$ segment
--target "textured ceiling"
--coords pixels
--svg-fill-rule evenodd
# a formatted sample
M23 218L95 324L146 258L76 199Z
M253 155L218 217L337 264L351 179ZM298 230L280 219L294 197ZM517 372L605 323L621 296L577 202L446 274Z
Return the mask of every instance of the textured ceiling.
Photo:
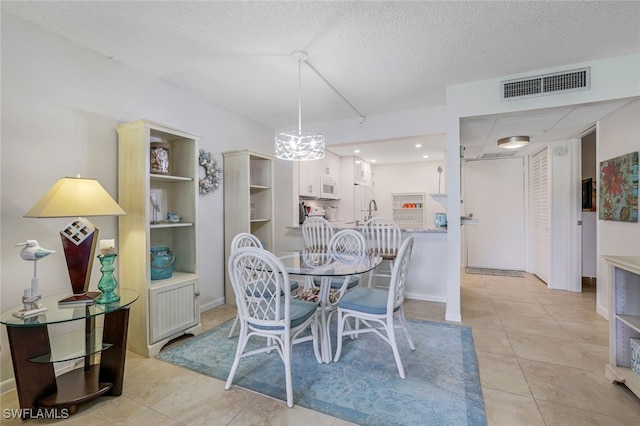
M20 2L2 1L2 12L15 15L120 62L152 75L271 127L297 127L297 64L290 54L295 50L306 50L310 62L363 116L445 105L445 86L625 55L640 52L640 2L529 1L525 2L403 2L399 1L363 2L242 2L146 1ZM302 123L353 118L359 115L306 66L302 71Z

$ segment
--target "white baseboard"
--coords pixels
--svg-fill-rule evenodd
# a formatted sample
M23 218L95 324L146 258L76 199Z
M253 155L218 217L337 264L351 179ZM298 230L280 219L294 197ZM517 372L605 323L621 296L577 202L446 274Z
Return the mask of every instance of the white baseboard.
M0 394L3 394L12 390L16 387L14 378L11 378L0 382Z
M437 302L446 303L446 297L442 297L422 294L418 293L409 292L405 292L405 297L406 299L417 300L426 301Z
M200 305L200 312L203 312L214 308L221 305L225 304L225 299L223 296L222 298L216 299Z

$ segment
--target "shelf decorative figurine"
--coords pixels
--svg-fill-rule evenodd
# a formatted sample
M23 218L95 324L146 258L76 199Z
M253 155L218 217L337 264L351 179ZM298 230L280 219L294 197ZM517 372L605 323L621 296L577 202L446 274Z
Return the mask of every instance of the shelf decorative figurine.
M22 300L24 307L23 309L13 314L15 316L19 318L27 318L44 312L48 309L37 302L43 297L38 294L37 264L37 260L45 257L55 252L55 251L41 248L36 240L28 240L25 242L16 244L16 247L21 246L25 246L20 252L20 257L24 260L33 261L34 265L34 270L33 277L31 280L31 287L24 290L24 294Z
M102 272L102 276L98 284L98 288L103 293L96 299L96 303L101 304L107 304L119 301L120 300L120 296L114 292L117 286L117 282L113 274L114 268L113 264L117 256L115 249L114 239L109 240L100 240L99 255L97 256L100 261L102 266L100 270Z

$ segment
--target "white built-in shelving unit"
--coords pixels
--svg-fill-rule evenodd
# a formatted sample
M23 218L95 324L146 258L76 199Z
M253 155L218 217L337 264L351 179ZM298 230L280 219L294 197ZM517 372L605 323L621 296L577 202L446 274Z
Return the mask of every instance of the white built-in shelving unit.
M610 286L610 302L609 321L610 325L609 352L609 360L605 372L607 377L614 382L624 383L630 390L640 397L640 377L633 372L631 368L632 362L630 344L631 339L640 339L640 256L603 256L609 265Z
M197 242L198 160L198 143L200 136L147 120L139 120L117 126L118 138L118 202L127 214L119 217L119 284L123 287L132 288L140 294L139 300L132 305L128 341L129 350L148 357L156 356L163 346L172 339L184 334L199 334L201 330L199 303ZM170 278L151 281L150 249L155 246L168 247L175 257L174 272ZM163 142L169 149L169 174L151 174L150 164L151 142ZM160 213L154 216L151 194L155 194L160 206ZM182 219L175 223L165 220L167 212L177 213Z
M274 193L273 189L274 169L274 158L268 155L246 150L224 152L224 194L225 254L225 297L226 303L235 304L235 297L228 273L226 273L227 263L230 253L231 242L235 235L242 232L247 232L256 236L267 250L273 250L274 242Z
M425 193L415 192L417 193L392 193L392 209L393 213L392 218L401 228L406 228L423 229L426 223L425 216Z

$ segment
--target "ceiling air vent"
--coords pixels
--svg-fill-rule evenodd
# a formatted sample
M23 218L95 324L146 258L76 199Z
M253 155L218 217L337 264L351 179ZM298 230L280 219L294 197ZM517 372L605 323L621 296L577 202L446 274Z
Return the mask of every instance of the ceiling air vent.
M480 159L491 159L506 158L514 156L516 153L516 151L507 151L509 152L489 153L482 153L479 158Z
M590 67L579 69L518 79L501 81L501 100L508 100L526 98L554 94L586 90L590 90Z

